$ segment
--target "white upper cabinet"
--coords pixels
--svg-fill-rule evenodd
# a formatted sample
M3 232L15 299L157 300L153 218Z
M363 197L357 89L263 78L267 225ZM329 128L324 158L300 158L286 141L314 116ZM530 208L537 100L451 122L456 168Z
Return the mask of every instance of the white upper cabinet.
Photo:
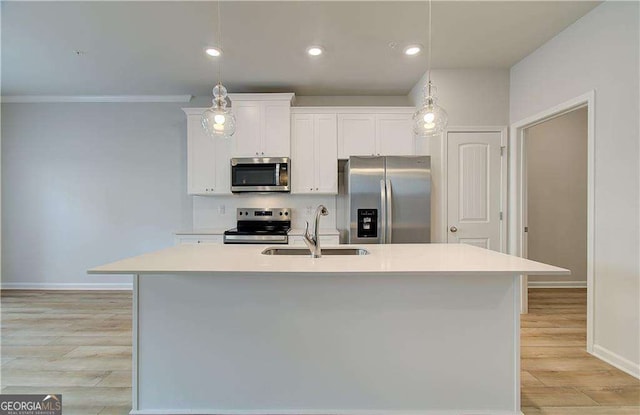
M349 114L338 114L338 157L346 160L349 156L394 155L416 155L416 143L412 128L412 112L408 109L399 113Z
M336 114L293 114L291 123L292 127L292 194L307 194L311 193L324 194L337 194L337 125Z
M188 158L187 162L188 170L187 180L188 184L188 195L230 194L230 140L222 138L212 138L205 133L201 124L201 117L202 109L185 109L187 116L187 146Z
M233 144L232 157L288 157L290 153L291 130L290 132L291 102L293 94L229 94L232 105L232 110L236 117L236 131L232 139Z
M315 186L315 157L314 114L293 114L291 124L292 132L291 153L292 151L291 164L291 179L292 193L312 193Z
M376 116L376 133L377 155L387 155L394 156L415 155L415 140L413 132L412 114L380 114Z
M231 139L233 142L233 155L239 157L250 157L259 156L261 151L261 107L259 102L238 101L233 104L232 111L236 118L236 131Z
M337 120L335 114L321 114L315 116L314 130L316 139L314 148L316 156L315 158L316 192L330 194L337 194L338 190L337 135Z
M261 156L286 157L290 156L290 145L291 137L290 122L291 118L290 101L265 101L263 104L263 126L262 130L264 131Z
M339 158L345 159L352 155L366 156L375 155L376 151L375 138L375 115L369 114L338 114L338 138Z

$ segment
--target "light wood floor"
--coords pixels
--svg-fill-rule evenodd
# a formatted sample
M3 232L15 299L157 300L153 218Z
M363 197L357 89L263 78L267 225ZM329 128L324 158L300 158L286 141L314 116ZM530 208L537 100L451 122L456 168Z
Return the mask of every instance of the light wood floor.
M1 301L1 373L0 384L2 393L63 393L64 415L128 414L131 403L131 293L125 292L2 291ZM593 357L584 351L586 340L586 292L582 289L531 289L530 294L530 314L522 317L522 409L525 415L640 415L640 381Z

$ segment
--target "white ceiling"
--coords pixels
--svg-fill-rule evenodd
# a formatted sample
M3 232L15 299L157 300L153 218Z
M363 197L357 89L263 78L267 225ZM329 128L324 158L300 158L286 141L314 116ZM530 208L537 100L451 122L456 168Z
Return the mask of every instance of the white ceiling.
M2 6L2 95L156 95L177 94L208 95L215 81L219 58L208 57L202 52L206 45L216 45L216 3L180 1L172 2L131 1L119 2L4 2ZM226 1L221 4L224 56L223 78L231 92L293 91L299 95L405 95L426 70L426 53L411 58L402 54L403 45L413 43L427 44L427 2L378 1L374 2L260 1ZM595 7L600 2L569 1L510 2L449 1L433 3L434 34L433 59L435 68L508 68ZM313 59L305 54L306 46L320 43L326 50L325 56ZM389 47L390 41L399 44L395 50ZM86 51L78 57L73 50Z

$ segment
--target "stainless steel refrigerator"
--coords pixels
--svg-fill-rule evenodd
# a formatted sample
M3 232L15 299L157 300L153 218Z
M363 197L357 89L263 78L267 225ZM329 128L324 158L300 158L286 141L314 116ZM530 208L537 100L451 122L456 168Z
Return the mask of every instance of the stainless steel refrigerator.
M338 209L343 212L343 217L338 224L341 235L341 243L362 244L415 243L427 243L431 241L431 171L430 156L414 156L358 157L352 156L345 165L341 180L340 196L338 200Z

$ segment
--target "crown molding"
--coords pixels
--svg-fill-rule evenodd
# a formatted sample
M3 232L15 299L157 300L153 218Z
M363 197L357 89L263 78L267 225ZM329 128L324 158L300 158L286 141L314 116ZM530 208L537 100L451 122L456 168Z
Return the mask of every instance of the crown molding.
M1 103L183 103L191 101L193 95L74 95L70 96L54 95L17 95L13 96L1 96Z
M228 96L232 103L235 101L263 101L286 100L292 103L295 99L295 93L229 93Z

